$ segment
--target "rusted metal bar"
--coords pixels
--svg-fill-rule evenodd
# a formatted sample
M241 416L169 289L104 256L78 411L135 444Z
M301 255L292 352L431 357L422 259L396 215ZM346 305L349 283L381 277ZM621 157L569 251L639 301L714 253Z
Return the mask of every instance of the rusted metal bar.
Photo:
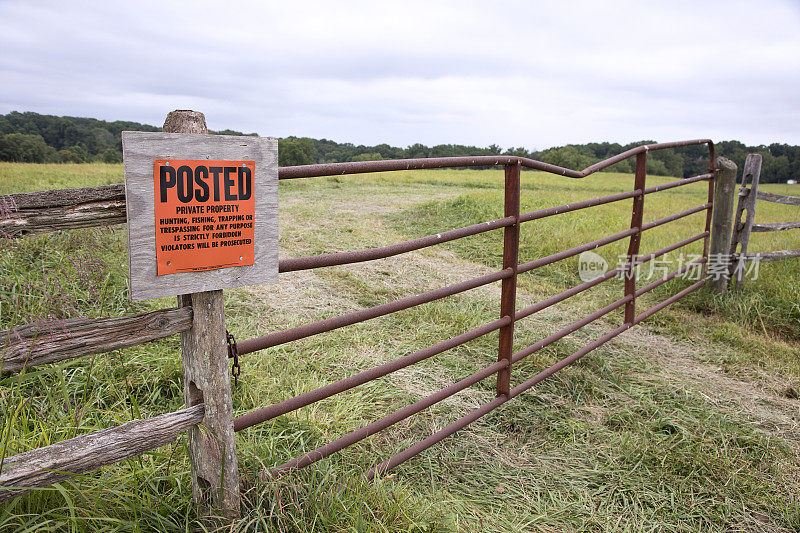
M242 355L256 351L343 327L389 314L456 294L497 281L505 279L513 275L513 270L506 269L431 291L343 315L259 337L238 342L238 354Z
M356 251L335 253L297 258L279 260L279 273L355 263L385 258L439 244L457 239L507 227L514 224L514 217L506 217L500 219L442 232L437 234L386 246Z
M625 323L577 351L568 357L558 362L517 386L511 390L510 397L514 398L531 387L556 373L556 372L573 363L588 353L630 328L633 324Z
M699 266L701 266L707 262L707 258L700 258L699 260L692 262L677 270L670 273L662 278L640 288L635 293L636 297L651 291L657 287Z
M704 279L690 286L669 298L645 311L636 317L634 321L634 325L638 324L642 321L688 294L698 289L704 285L708 280Z
M644 256L641 256L635 261L634 266L638 266L660 256L680 248L704 238L707 237L709 232L707 231L683 240L679 242L651 253Z
M616 194L568 204L547 208L525 213L520 215L520 222L526 222L546 217L604 204L627 199L639 194L639 191L629 191Z
M516 313L515 320L520 320L582 292L616 276L624 271L620 267L609 271L593 280L585 282L523 309Z
M638 231L637 229L629 229L624 231L589 243L547 256L525 263L518 265L517 273L522 273L574 256L586 251L595 249L601 246L620 240L629 236Z
M644 204L644 190L646 182L646 173L647 151L636 155L634 189L643 192L633 198L631 229L637 230L630 237L626 263L627 268L624 277L624 294L631 297L625 306L625 323L631 324L635 316L635 307L636 275L635 262L638 257L641 239Z
M514 322L516 309L516 294L519 240L520 180L520 164L506 165L505 170L504 216L514 218L516 224L505 227L504 234L503 257L503 269L512 269L513 275L503 280L501 287L501 300L500 317L510 317L510 323L499 330L498 361L506 360L509 364L498 372L496 386L497 395L507 395L510 389L511 356L513 351Z
M649 194L693 183L697 182L710 180L713 176L713 174L708 173L663 184L650 187L644 189L644 195Z
M574 203L547 208L526 213L520 214L520 222L525 222L550 216L614 202L634 197L640 194L640 190L633 190ZM643 189L643 194L649 194L696 182L709 180L712 176L710 173L701 175Z
M359 162L350 162L319 164L287 167L279 167L279 179L290 179L379 172L391 171L484 166L515 165L520 164L525 167L571 177L581 177L580 172L530 159L513 156L467 156L465 157L448 157L405 159Z
M705 210L711 210L712 205L710 202L666 217L664 217L642 225L642 232L653 228L679 219Z
M505 395L496 397L496 398L453 423L438 431L428 437L371 469L366 473L366 478L371 480L377 475L381 475L441 441L461 429L508 401L509 397Z
M520 385L511 389L510 394L499 396L456 421L403 451L369 470L366 475L367 479L371 479L377 475L381 475L392 469L434 445L500 406L510 399L515 397L534 385L577 360L584 355L630 328L631 324L624 324L556 364Z
M573 178L583 178L639 153L670 148L707 144L713 151L713 142L708 139L693 140L642 145L590 166L582 171L577 171L527 158L512 156L474 156L406 159L360 162L332 163L283 167L279 168L279 179L290 179L404 170L459 167L508 165L519 164L524 167Z
M647 145L642 145L629 150L588 167L581 172L582 178L604 168L606 168L627 158L645 152L671 148L683 147L687 146L704 144L713 145L712 141L708 139L692 140L662 143L658 143Z
M325 386L238 417L234 419L234 431L239 431L326 398L411 365L492 332L510 323L510 318L505 317L484 325L432 346Z
M512 363L515 363L551 344L559 340L618 308L623 306L633 299L633 295L626 295L626 296L579 320L538 342L516 353L512 357Z
M441 390L434 393L379 420L375 421L336 440L318 448L302 456L287 462L270 470L271 475L279 475L291 469L303 468L364 439L437 403L511 365L508 360L501 360L488 367Z

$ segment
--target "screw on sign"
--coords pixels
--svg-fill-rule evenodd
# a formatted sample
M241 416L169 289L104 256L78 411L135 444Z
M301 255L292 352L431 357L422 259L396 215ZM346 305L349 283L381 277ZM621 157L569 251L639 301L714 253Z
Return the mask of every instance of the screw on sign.
M206 270L254 264L254 225L255 203L253 192L254 161L227 161L156 159L154 169L154 191L157 275Z

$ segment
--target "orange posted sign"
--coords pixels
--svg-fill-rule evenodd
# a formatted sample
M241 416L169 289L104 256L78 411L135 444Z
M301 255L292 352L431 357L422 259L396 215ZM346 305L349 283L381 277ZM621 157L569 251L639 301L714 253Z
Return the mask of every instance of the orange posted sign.
M254 226L255 202L253 189L255 170L255 161L227 161L156 159L154 170L156 260L158 276L182 272L200 271L254 264Z

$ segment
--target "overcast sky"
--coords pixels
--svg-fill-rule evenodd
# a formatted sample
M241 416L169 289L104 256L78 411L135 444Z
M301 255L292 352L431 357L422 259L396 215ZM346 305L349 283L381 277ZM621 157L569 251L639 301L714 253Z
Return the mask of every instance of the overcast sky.
M307 136L361 144L459 144L521 146L531 149L593 141L675 140L692 138L737 139L749 144L784 142L800 145L800 0L627 2L610 0L537 2L493 1L287 1L263 2L71 1L0 0L0 114L14 110L161 124L170 109L203 110L211 129L229 128L269 136Z

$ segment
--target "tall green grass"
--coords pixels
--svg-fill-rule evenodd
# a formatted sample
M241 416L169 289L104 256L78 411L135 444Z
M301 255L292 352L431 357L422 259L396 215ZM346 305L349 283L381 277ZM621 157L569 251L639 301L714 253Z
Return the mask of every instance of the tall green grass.
M485 366L496 358L496 332L403 371L239 433L237 443L243 482L243 519L231 527L241 531L598 531L795 530L800 528L800 466L797 437L760 426L734 396L721 398L706 384L670 370L658 357L679 356L698 365L718 364L738 379L797 379L798 350L783 326L796 327L797 314L784 300L797 302L797 270L788 262L773 265L772 277L748 284L741 294L715 299L703 291L651 319L647 336L616 339L455 436L419 455L382 480L367 483L361 473L495 396L492 378L363 442L295 474L273 481L267 470L414 401ZM376 246L502 216L502 172L441 170L303 180L281 183L281 254L293 256ZM0 378L0 433L6 456L130 420L179 409L183 404L180 354L177 337L137 347L35 369ZM502 232L493 232L418 253L369 264L282 275L278 285L226 291L227 327L242 339L415 294L500 266ZM493 320L499 311L496 289L487 288L242 357L243 375L233 395L237 414L305 392ZM192 506L185 438L175 444L0 505L0 531L180 531L199 527ZM127 298L125 235L122 229L65 232L6 243L0 261L0 330L45 317L112 316L174 305L170 298L136 305ZM528 260L625 229L630 222L630 201L526 224L521 259ZM121 182L120 165L0 165L0 193ZM628 189L630 176L603 174L594 179L574 180L524 172L522 208L531 210ZM518 347L542 338L602 303L621 296L620 282L613 282L517 325ZM572 352L610 328L617 314L537 353L513 368L515 384ZM520 306L577 283L575 263L566 261L521 277ZM701 184L646 197L647 220L705 202ZM665 226L642 243L643 253L703 230L701 215ZM675 281L640 305L659 301L684 285ZM611 261L627 244L601 251ZM765 209L758 216L800 218ZM769 241L764 246L793 248L790 241Z

